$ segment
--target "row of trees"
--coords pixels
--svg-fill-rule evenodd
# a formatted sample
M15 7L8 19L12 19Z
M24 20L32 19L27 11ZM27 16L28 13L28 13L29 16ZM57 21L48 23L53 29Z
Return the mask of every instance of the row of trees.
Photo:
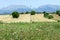
M19 14L24 14L23 12L19 13L15 11L15 12L12 13L12 17L14 18L18 18L19 16ZM33 11L32 11L30 12L25 12L25 14L27 14L31 13L29 14L33 15L37 12Z
M24 13L24 12L19 13L15 11L15 12L12 13L12 17L14 18L18 18L19 16L19 14L29 14L30 12L31 15L35 15L36 12L35 11L27 12ZM45 15L43 16L50 19L54 17L52 15L48 15L50 14L48 13L44 11L45 12L41 12ZM56 14L60 16L60 11L56 11Z

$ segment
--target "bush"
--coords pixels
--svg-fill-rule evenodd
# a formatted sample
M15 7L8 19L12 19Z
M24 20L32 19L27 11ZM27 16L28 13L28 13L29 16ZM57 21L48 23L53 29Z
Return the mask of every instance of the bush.
M19 13L17 12L13 12L12 15L13 18L18 18L19 17Z
M25 14L28 14L30 12L25 12Z
M56 14L60 16L60 11L58 11L60 10L56 11Z
M20 14L24 14L22 11Z
M47 13L45 11L42 13Z
M60 16L60 12L58 15Z
M44 17L48 17L49 15L49 13L44 13Z
M31 11L31 15L35 15L35 11Z
M48 19L52 19L53 17L54 16L50 15L49 14Z
M52 15L49 15L49 13L44 12L44 17L50 19L54 18L53 17Z
M60 22L60 20L57 21Z

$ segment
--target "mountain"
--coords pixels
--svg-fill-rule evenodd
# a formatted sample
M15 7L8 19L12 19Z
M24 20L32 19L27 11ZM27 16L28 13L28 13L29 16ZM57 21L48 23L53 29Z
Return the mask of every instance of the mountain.
M56 5L44 5L42 6L41 6L36 9L33 9L37 12L44 12L42 11L50 12L54 12L58 10L60 10L60 6Z
M13 5L0 9L0 14L9 14L13 12L13 11L22 12L31 11L31 8L29 8L23 5Z
M20 12L24 12L34 10L37 12L44 12L42 11L50 12L54 12L58 10L60 10L60 6L58 5L44 5L37 8L34 8L32 9L26 6L22 5L13 5L0 9L0 14L10 14L14 11Z

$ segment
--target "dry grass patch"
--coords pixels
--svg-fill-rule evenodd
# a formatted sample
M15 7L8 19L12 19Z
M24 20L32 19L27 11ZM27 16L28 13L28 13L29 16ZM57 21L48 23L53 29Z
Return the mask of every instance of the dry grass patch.
M55 20L51 19L45 18L43 14L34 14L36 15L31 15L31 21L38 22L57 22Z
M51 14L55 17L52 19L56 20L60 20L60 17L56 14Z
M12 16L10 15L0 15L0 21L7 22L7 23L14 22L30 22L30 14L20 14L19 18L12 18Z
M12 18L12 16L10 15L0 15L0 21L9 23L14 22L30 22L28 23L33 22L57 22L57 20L60 20L60 17L59 16L55 14L50 14L55 18L51 19L45 18L43 14L37 14L33 15L27 14L20 14L19 18Z

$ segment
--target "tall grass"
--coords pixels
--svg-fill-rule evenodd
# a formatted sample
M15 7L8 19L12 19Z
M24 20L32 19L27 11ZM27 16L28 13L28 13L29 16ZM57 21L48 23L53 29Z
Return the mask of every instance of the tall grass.
M44 23L44 22L39 23L35 22L37 23L30 23L32 24L28 23L8 23L10 24L6 23L0 24L0 40L60 40L60 23L58 22L52 23L54 22L50 23L49 22L47 23L48 22Z

